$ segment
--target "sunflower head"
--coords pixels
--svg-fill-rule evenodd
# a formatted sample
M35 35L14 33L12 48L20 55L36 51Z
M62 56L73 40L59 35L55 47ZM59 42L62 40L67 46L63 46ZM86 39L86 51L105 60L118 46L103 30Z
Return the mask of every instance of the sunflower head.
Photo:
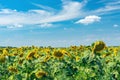
M62 58L64 55L65 54L61 52L63 51L57 50L59 51L54 51L53 56L57 58Z
M6 56L8 55L8 50L7 49L3 49L3 55Z
M5 62L5 56L4 55L0 55L0 62L3 63Z
M35 74L36 77L38 78L42 78L42 77L47 75L48 74L44 71L37 71Z
M27 60L30 60L34 57L35 53L36 52L32 51L28 53L26 57Z
M22 64L24 61L25 60L21 58L20 60L19 58L18 64L22 65Z
M49 55L47 55L44 60L44 62L46 62L52 57Z
M16 68L13 66L9 66L8 69L9 72L16 73L18 72L17 68Z
M24 54L22 53L20 53L19 57L23 57Z
M113 52L114 56L117 56L118 50L118 48L114 48L114 51Z
M98 52L102 50L106 47L105 43L102 41L96 41L93 45L93 52Z
M80 58L79 56L76 56L75 60L76 58L76 62L77 62L81 59Z

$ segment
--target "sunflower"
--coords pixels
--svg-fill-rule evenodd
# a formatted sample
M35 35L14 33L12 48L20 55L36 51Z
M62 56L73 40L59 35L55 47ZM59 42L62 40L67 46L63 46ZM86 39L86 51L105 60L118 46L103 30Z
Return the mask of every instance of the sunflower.
M94 44L93 48L93 52L98 52L102 50L106 47L105 43L102 41L96 41Z
M69 53L64 49L60 51L62 52L62 53L67 55L67 56L71 57L70 53Z
M76 61L77 63L80 59L80 57L78 56L76 56Z
M117 56L118 50L118 48L114 48L114 51L113 52L114 56Z
M50 53L50 49L48 48L44 50L45 52L49 54Z
M30 60L34 57L35 53L33 50L31 53L30 51L26 57L27 60Z
M42 77L47 75L48 74L44 71L37 71L35 74L36 77L38 78L42 78Z
M54 51L53 56L57 58L62 58L64 54L65 53L62 53L59 49L58 51Z
M5 56L4 55L0 55L0 62L3 63L5 62Z
M45 57L44 62L46 62L52 57L49 55Z
M20 53L19 57L23 57L24 54L22 53Z
M9 66L8 69L8 71L13 73L17 73L19 71L13 66Z
M22 64L24 60L22 57L20 60L19 58L18 64L22 65Z
M6 56L8 55L8 50L7 49L3 49L3 55Z

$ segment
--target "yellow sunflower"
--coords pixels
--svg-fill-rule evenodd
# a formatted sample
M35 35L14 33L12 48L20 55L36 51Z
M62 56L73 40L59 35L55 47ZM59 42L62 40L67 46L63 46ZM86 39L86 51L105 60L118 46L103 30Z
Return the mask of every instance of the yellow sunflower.
M38 78L42 78L42 77L47 75L48 74L44 71L37 71L35 74L36 77Z
M3 49L3 55L6 56L8 55L8 50L7 49Z
M45 57L44 62L46 62L52 57L49 55Z
M77 63L80 59L80 57L78 56L76 56L76 61Z
M36 53L32 51L31 53L30 51L26 57L27 60L31 60L34 56L35 54Z
M22 65L22 64L24 60L25 59L20 58L18 62L18 64Z
M117 56L118 50L118 48L114 48L114 51L113 52L114 56Z
M57 58L63 58L64 54L65 53L62 53L59 49L58 51L54 51L53 56Z
M16 73L18 72L17 68L16 68L13 66L9 66L8 69L9 72Z
M5 62L5 56L4 55L0 55L0 62L3 63Z
M106 47L105 43L102 41L96 41L93 47L93 52L98 52L102 50Z
M64 49L60 51L62 52L62 53L67 55L67 56L71 57L70 53L69 53Z

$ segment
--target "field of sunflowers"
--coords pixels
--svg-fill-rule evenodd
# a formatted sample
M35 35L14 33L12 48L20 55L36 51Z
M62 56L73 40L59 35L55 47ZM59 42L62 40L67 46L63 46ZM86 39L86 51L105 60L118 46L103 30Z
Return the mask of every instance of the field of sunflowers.
M12 47L0 48L0 80L120 80L120 47L118 46L106 46L106 44L102 41L97 41L93 43L89 46L79 45L81 46L72 46L64 48L43 47L39 47L33 46L29 47L27 46L16 48L18 47Z

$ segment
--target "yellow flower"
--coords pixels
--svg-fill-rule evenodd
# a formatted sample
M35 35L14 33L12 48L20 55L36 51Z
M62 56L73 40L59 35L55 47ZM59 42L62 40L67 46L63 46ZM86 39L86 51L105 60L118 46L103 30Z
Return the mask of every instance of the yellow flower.
M114 48L114 51L113 52L114 56L117 56L118 50L118 48Z
M102 41L99 41L95 42L95 43L93 47L93 52L98 52L102 50L106 47L105 43Z
M46 49L45 50L46 53L50 53L50 49L48 48Z
M30 51L26 57L27 60L31 60L34 56L36 52L32 51L31 52Z
M19 59L18 63L21 65L23 63L24 59Z
M111 55L111 53L105 53L107 54L103 54L102 57L103 58L104 58Z
M3 49L3 55L6 56L8 55L8 53L7 49Z
M63 49L64 50L61 50L62 53L67 55L67 56L71 57L70 53L67 52L67 51Z
M33 49L35 50L30 51L26 57L27 60L30 60L34 58L39 58L40 56L38 53L38 49Z
M17 56L19 54L17 53L13 53L14 56Z
M3 51L4 50L0 49L0 53L3 53Z
M22 53L20 53L19 57L23 57L24 54Z
M0 55L0 62L4 63L5 61L5 56L4 55Z
M47 73L43 71L37 71L35 74L36 77L38 78L42 78L42 77L47 75Z
M76 61L77 63L80 59L80 57L78 56L76 56Z
M45 56L44 62L46 62L51 58L49 54L46 58Z
M62 58L64 55L60 50L58 51L54 51L53 56L57 58Z
M75 51L77 48L77 46L71 46L71 48L70 46L71 50Z
M108 48L108 49L111 53L113 50L113 48Z
M13 73L17 73L19 71L13 66L9 66L8 69L8 71Z

